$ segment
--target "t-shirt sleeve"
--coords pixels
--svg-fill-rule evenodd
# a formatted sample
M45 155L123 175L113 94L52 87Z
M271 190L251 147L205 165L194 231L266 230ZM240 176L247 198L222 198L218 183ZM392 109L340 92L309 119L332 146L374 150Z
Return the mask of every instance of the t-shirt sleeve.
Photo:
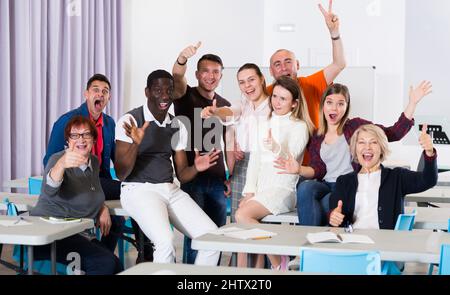
M173 150L175 151L179 151L186 150L188 141L188 132L185 126L180 120L174 119L173 123L173 127L179 127L179 131L175 134L177 135L172 138L172 142Z
M125 122L129 122L127 123L131 124L131 119L137 126L137 122L132 115L128 114L122 116L117 123L115 129L115 138L116 142L117 140L132 144L133 143L132 139L128 136L126 134L125 130L123 126Z

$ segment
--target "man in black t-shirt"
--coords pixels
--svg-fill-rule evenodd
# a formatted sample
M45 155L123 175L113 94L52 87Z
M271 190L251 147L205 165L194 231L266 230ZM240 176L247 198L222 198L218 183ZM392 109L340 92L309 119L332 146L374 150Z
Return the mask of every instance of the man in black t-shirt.
M217 118L202 119L200 114L204 108L214 105L218 107L231 106L229 102L215 92L222 77L223 63L219 56L212 54L207 54L201 57L197 65L196 77L198 81L198 87L189 87L185 76L188 60L196 54L201 44L200 42L195 46L189 46L180 53L173 67L173 75L175 80L174 101L175 115L183 121L187 127L189 135L188 147L186 151L189 165L193 164L195 154L194 149L198 150L202 153L210 152L213 148L226 152L225 128ZM225 153L222 152L216 165L205 171L198 174L194 180L181 186L184 191L189 194L214 222L219 227L226 223L227 212L226 198L229 192L225 187L227 165L225 159ZM185 236L183 262L191 264L195 261L196 251L191 249L191 240Z

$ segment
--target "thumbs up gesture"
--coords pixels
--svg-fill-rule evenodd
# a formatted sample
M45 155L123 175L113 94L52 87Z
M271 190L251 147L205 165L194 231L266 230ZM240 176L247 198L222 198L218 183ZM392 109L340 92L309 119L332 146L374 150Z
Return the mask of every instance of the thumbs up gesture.
M217 101L215 98L212 103L212 106L205 107L201 112L201 118L206 119L215 116L217 111Z
M177 60L179 64L185 64L191 57L195 55L202 44L203 43L199 41L196 45L191 45L184 49L180 54Z
M73 168L78 167L88 162L88 157L80 154L74 150L75 146L75 144L69 144L69 148L65 150L64 156L59 159L62 161L62 165L64 169Z
M427 134L427 124L425 124L422 126L422 130L419 139L419 143L429 158L430 157L434 156L433 140L429 134Z
M330 222L329 220L330 225L334 226L335 227L339 227L343 222L345 217L342 213L343 202L340 200L338 202L338 207L337 207L331 212L330 217Z
M279 153L281 148L279 144L273 139L272 133L272 129L270 128L269 128L267 136L263 141L264 147L268 150L272 151L273 153L277 154Z

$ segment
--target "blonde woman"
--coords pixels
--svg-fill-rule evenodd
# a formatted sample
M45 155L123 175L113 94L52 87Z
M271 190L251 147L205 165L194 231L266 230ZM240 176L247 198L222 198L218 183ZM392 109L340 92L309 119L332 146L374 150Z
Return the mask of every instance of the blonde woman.
M360 170L341 176L337 179L335 191L331 194L330 203L330 208L335 208L330 215L329 223L336 227L352 224L353 228L368 229L394 229L399 214L403 213L405 195L424 191L436 185L438 175L437 166L437 155L430 136L426 132L426 125L424 125L419 140L424 155L425 165L423 172L415 172L401 168L390 169L382 166L383 161L389 153L387 137L381 128L374 125L364 125L357 130L351 139L350 148L353 160L361 166Z

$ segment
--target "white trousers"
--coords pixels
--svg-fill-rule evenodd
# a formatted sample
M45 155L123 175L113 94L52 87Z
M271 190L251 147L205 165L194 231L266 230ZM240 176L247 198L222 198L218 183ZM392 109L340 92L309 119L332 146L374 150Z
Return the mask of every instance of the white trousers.
M177 230L193 239L209 232L216 230L217 226L214 223L198 205L192 200L190 196L173 183L154 184L146 183L131 184L124 184L121 189L121 202L122 206L128 213L139 225L146 236L153 242L155 247L154 258L154 263L175 263L174 234L170 226L171 223ZM220 251L209 251L199 250L195 262L198 265L217 265L220 255Z

